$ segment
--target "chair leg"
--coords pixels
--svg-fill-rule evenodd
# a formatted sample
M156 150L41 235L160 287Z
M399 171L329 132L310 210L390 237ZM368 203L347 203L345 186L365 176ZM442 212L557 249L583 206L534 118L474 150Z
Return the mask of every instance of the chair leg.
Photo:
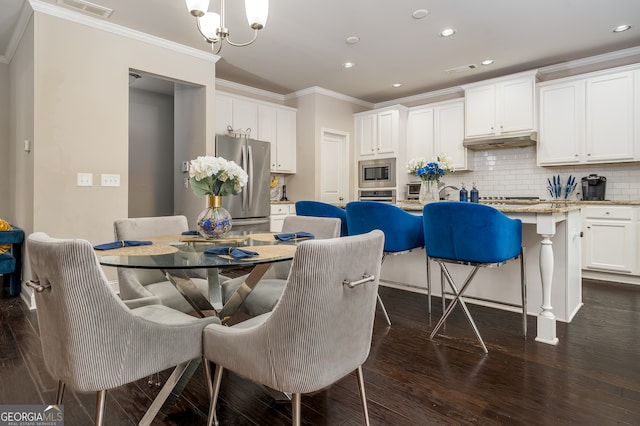
M521 281L522 304L523 316L523 335L526 340L527 334L527 312L526 289L526 275L525 270L526 272L525 263L525 249L523 246L520 256Z
M61 381L59 381L58 384L56 396L56 404L58 405L62 404L64 393L65 387L65 383Z
M441 293L441 298L442 312L444 313L446 310L446 306L445 287L444 283L445 279L444 272L441 267L440 269L440 273Z
M359 366L356 371L359 391L360 393L362 408L366 426L369 426L370 424L367 405L367 401L364 386L364 380L363 375L362 368L363 367Z
M292 426L301 426L301 393L292 393Z
M377 298L378 302L382 310L386 320L386 321L390 327L391 323L391 322L381 298L380 297L378 293Z
M428 304L428 314L430 315L432 311L431 310L431 295L432 297L431 290L431 273L430 260L427 254L426 259L426 266L427 282Z
M210 407L209 410L207 425L210 426L214 425L217 426L219 425L216 412L217 400L219 395L219 391L222 377L222 374L224 369L221 365L217 364L215 370L213 381L213 385L210 384L212 383L211 376L211 370L209 365L209 361L205 361L205 372L208 385L211 389Z
M96 426L102 426L104 423L104 409L106 400L106 396L107 390L101 390L97 392L96 404L95 423Z
M443 263L439 262L442 269L454 293L455 297L450 303L445 312L435 327L430 336L431 340L433 338L446 319L451 313L453 309L459 303L478 340L481 345L484 352L489 353L478 330L463 299L461 297L479 269L478 265L472 270L466 279L460 291L459 292L447 268Z

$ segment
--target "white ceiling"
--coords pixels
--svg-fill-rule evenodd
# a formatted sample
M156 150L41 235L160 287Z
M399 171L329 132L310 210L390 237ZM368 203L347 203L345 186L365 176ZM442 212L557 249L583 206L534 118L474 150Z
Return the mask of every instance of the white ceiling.
M373 103L382 102L521 71L640 46L640 0L321 0L270 0L269 20L253 45L241 48L225 45L220 53L222 58L216 65L217 77L282 94L317 86ZM210 51L208 43L200 36L183 0L96 0L92 3L114 9L107 21L198 49ZM24 0L0 0L0 54L8 58L7 47ZM236 43L249 39L252 33L245 22L243 2L229 1L227 5L227 24ZM478 68L460 73L452 73L445 70L474 63ZM614 35L612 28L625 23L632 25L632 30ZM458 31L453 37L444 38L438 35L445 27L453 27ZM413 10L425 8L430 13L422 20L412 18ZM344 40L353 34L361 38L359 44L349 45ZM343 69L340 65L346 61L356 62L355 68ZM481 66L480 62L488 57L496 62L490 66ZM55 5L58 0L31 0ZM393 89L391 83L402 82L402 88ZM217 2L212 2L211 10L217 7Z

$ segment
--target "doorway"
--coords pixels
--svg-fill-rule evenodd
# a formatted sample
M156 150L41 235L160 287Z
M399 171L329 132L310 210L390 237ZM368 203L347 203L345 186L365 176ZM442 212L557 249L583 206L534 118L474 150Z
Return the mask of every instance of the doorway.
M320 171L321 175L320 184L320 200L329 203L342 203L350 199L349 194L349 133L323 128L321 130L321 164Z

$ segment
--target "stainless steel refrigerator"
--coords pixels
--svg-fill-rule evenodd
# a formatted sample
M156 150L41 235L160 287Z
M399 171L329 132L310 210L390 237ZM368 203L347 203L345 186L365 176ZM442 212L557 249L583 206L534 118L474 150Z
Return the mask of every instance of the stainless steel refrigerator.
M230 212L233 222L232 231L255 230L269 232L270 200L270 143L252 139L222 135L216 135L216 156L231 160L243 168L248 175L248 183L238 195L223 197L223 206Z

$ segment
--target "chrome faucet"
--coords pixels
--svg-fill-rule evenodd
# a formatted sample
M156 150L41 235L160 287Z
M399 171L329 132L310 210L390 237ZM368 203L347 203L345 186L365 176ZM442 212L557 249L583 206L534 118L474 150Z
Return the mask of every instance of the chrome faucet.
M442 193L444 190L449 188L458 191L459 189L459 188L453 185L446 185L441 188L439 188L438 193L439 198L442 199Z

